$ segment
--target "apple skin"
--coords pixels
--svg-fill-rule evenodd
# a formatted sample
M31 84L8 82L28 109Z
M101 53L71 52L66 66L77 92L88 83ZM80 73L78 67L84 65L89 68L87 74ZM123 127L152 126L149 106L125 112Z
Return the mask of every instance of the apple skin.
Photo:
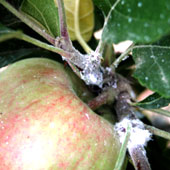
M58 63L48 59L32 58L34 59L26 59L13 64L0 74L0 170L113 170L120 149L120 145L112 124L96 114L77 96L74 86L69 75L62 65Z

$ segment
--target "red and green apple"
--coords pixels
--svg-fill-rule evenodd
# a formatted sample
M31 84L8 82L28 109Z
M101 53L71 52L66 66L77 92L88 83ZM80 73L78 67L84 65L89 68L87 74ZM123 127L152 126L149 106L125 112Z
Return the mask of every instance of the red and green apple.
M73 81L72 75L60 64L54 61L47 59L34 58L32 59L26 59L15 63L9 66L7 69L0 73L0 170L113 170L119 152L120 146L119 141L112 124L95 113L82 101L81 96L84 96L81 87L82 82L78 79Z

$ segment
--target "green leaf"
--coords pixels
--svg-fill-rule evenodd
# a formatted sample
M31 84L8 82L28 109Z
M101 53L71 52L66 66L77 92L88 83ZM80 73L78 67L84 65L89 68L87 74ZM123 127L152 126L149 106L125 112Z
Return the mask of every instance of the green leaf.
M170 35L167 35L163 37L159 40L152 45L166 46L170 46Z
M29 16L35 21L48 33L54 37L58 36L59 34L60 29L59 26L58 9L57 8L55 5L53 0L44 0L46 1L40 0L24 0L21 6L20 10L24 13Z
M104 21L104 17L102 11L96 6L94 6L94 13L95 17L94 15L95 22L94 20L95 23L94 28L94 32L99 30L103 28Z
M43 49L35 48L35 46L32 46L32 45L22 41L15 39L11 41L7 41L4 40L12 39L10 38L15 38L24 37L25 35L20 32L16 31L6 27L1 24L0 25L0 42L4 41L2 44L1 42L0 47L0 68L17 61L18 60L29 57L44 57L42 56L48 57L52 57L52 54L47 51ZM56 55L55 53L55 57L56 59Z
M27 43L16 39L14 39L10 41L5 41L10 39L12 38L16 38L16 37L19 33L21 36L22 32L16 31L5 26L0 23L0 55L6 54L10 52L12 53L12 52L21 48L23 49L28 48L33 48L33 46L29 46L31 45ZM0 60L0 65L2 64ZM7 57L6 59L8 60Z
M6 27L0 23L0 36L4 35L5 34L9 34L11 32L15 32L11 29Z
M0 52L0 67L2 67L17 61L18 60L27 56L33 53L36 49L21 49L13 51Z
M170 1L166 0L148 0L150 1L142 0L122 0L111 13L107 24L104 30L102 35L102 39L110 43L117 43L126 40L131 40L137 43L148 43L153 42L161 38L162 36L167 34L170 30Z
M17 19L19 18L17 18L3 7L4 6L0 5L0 21L3 25L7 25L10 26L15 27L19 25L19 23L22 23Z
M136 104L136 106L137 106L147 109L157 109L163 107L168 106L169 102L170 104L170 99L167 99L163 97L156 93L155 93L151 95L142 101Z
M112 6L116 0L93 0L94 4L101 10L102 10L105 16L107 15L110 10Z
M142 85L143 85L165 97L168 98L170 97L170 47L156 46L147 45L145 46L136 46L133 50L133 58L136 64L136 69L134 75L139 81Z

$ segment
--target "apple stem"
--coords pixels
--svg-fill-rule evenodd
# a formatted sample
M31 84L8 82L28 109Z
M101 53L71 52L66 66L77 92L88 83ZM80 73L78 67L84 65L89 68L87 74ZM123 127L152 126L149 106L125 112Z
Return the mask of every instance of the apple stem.
M111 86L110 88L105 89L107 90L101 91L103 92L96 97L90 101L88 102L88 106L93 110L95 110L101 106L105 104L113 103L115 98L114 90Z

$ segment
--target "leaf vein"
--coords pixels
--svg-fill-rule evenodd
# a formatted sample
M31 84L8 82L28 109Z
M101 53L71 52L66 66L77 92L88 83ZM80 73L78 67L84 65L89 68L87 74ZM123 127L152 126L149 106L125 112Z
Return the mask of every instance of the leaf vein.
M160 67L159 63L157 61L157 57L158 56L154 55L154 52L152 47L151 49L151 53L154 57L155 56L155 58L153 58L154 62L157 66L160 71L161 80L166 84L164 85L163 83L163 87L164 86L166 85L169 89L170 88L169 83L167 79L165 74L164 73L164 69L163 71L162 67Z
M31 4L29 5L32 5L33 9L34 7L36 11L37 9L37 11L41 16L44 22L47 29L52 36L53 34L46 21L46 20L43 15L41 11L29 0L27 1Z

